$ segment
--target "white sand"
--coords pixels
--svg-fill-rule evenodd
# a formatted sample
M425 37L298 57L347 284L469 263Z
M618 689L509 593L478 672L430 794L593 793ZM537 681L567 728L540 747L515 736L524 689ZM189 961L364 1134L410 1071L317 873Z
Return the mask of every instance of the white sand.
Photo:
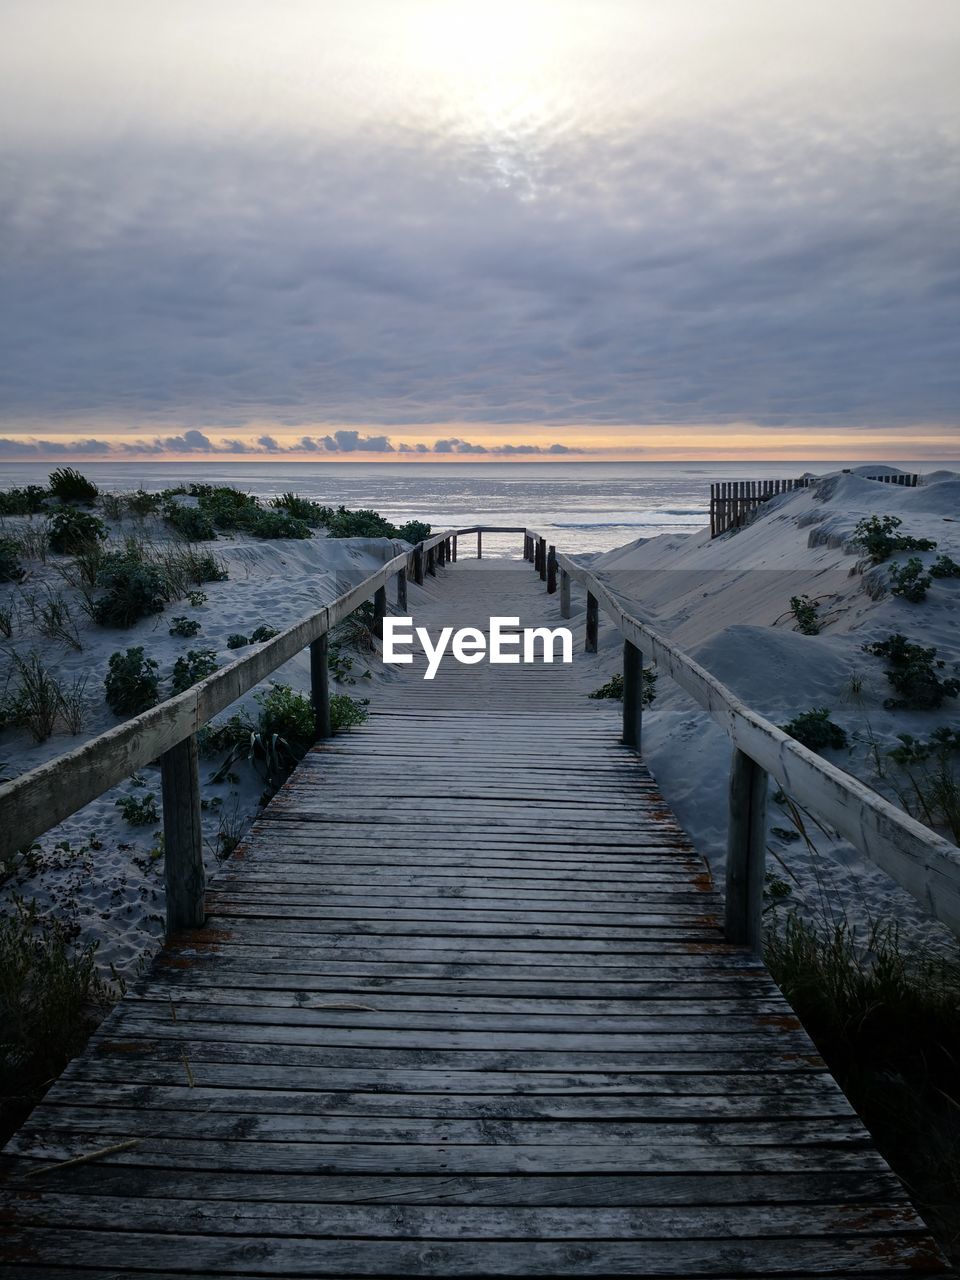
M912 604L883 592L889 564L873 567L847 542L859 518L888 513L902 518L901 533L936 540L936 552L895 552L889 563L902 562L915 554L927 565L943 552L960 561L960 474L936 471L914 489L868 481L855 474L838 475L815 489L802 490L771 501L752 525L712 541L707 530L684 537L664 536L602 555L592 563L653 625L686 648L751 706L779 725L810 708L825 705L851 738L849 748L823 754L897 803L905 779L886 755L902 732L925 738L939 725L960 726L960 700L948 697L938 711L886 710L882 702L895 695L883 673L883 660L863 652L862 646L899 631L913 642L935 647L947 666L940 676L957 675L960 647L960 580L935 580L924 602ZM669 802L721 879L724 865L727 780L731 747L723 731L664 675L644 724L644 753ZM855 850L806 822L818 852L812 857L801 843L770 837L770 866L815 911L844 912L862 929L866 917L892 919L925 931L933 928L917 904ZM824 629L816 637L798 634L788 610L791 595L823 598ZM791 827L782 806L770 804L770 826ZM613 647L620 639L604 627L601 641ZM877 475L876 465L861 470Z

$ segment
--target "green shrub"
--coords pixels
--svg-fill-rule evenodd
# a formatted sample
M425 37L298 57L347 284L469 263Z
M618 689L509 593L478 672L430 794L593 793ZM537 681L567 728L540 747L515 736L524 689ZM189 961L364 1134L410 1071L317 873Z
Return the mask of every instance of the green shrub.
M55 920L41 918L35 903L25 904L18 898L0 918L0 1094L11 1110L8 1119L25 1117L49 1084L81 1049L103 1014L123 992L102 980L96 967L96 943L77 949L70 944L67 928Z
M790 610L797 624L795 629L802 634L809 635L818 635L822 626L817 616L820 607L819 603L805 595L791 597Z
M3 536L0 540L0 582L13 582L21 580L25 572L18 560L19 548L17 541Z
M223 561L217 556L209 552L191 552L191 571L193 575L193 580L198 583L225 581L229 579L229 573Z
M947 555L941 554L929 568L929 572L932 577L937 579L960 578L960 565Z
M163 500L161 494L149 492L140 489L133 493L126 495L126 504L129 511L141 518L159 511Z
M953 729L947 726L939 726L931 735L927 743L908 734L897 734L901 745L887 752L891 759L900 764L921 763L933 758L945 763L949 756L960 751L960 729Z
M280 630L267 624L261 624L251 633L250 642L255 643L259 643L267 641L280 634Z
M178 657L174 666L172 678L172 694L175 695L183 692L215 672L218 667L215 649L202 649L200 650L189 650L185 656Z
M89 547L105 540L107 532L104 522L95 516L66 507L55 512L49 521L48 528L50 546L53 551L62 554L79 554Z
M780 728L812 751L821 751L827 748L839 749L847 745L848 739L845 730L830 720L828 707L818 707L803 713Z
M256 517L250 520L247 526L248 531L256 537L263 539L307 539L313 537L310 525L280 510L265 510L257 508Z
M240 633L233 633L227 637L227 648L232 650L244 647L250 644L250 638Z
M167 585L160 568L144 560L139 550L134 545L129 545L122 551L111 552L104 556L97 575L97 584L106 593L94 602L93 611L94 619L99 625L113 627L126 627L144 617L162 612L167 596Z
M313 528L319 527L325 524L327 519L332 512L331 508L289 492L274 498L271 504L273 508L284 510L289 515Z
M368 509L352 511L341 505L328 516L327 525L331 536L336 538L355 537L383 537L392 538L397 536L397 529L376 511Z
M892 594L913 603L918 603L923 601L931 584L931 577L925 573L920 558L912 557L903 565L891 565L888 570L891 583L890 590Z
M140 797L129 795L118 798L115 803L116 807L120 809L126 822L133 826L152 826L158 823L160 818L155 796L152 792Z
M330 710L332 731L336 732L342 729L363 723L368 719L369 714L367 710L369 699L355 699L345 694L335 694L330 697Z
M588 697L595 700L609 699L622 700L624 695L624 685L622 673L615 673L608 682L590 693ZM657 674L654 669L645 667L642 672L641 706L650 706L655 699Z
M41 486L35 485L29 485L21 488L14 488L4 491L0 491L0 515L26 515L42 513L45 509L45 499L49 496L47 490Z
M256 731L256 727L245 711L240 711L224 722L214 722L201 728L197 733L198 751L205 756L211 756L245 743L249 742L250 735Z
M62 502L70 503L75 502L91 505L96 501L99 491L96 484L71 467L61 467L49 475L49 489L51 494Z
M255 700L260 705L259 724L260 732L266 736L277 734L286 740L294 750L302 755L315 739L315 712L310 698L303 694L294 692L288 684L274 683L268 691L255 694Z
M201 591L190 591L187 596L190 605L194 607L199 607L205 604L208 598L205 592Z
M109 659L109 669L105 681L106 702L117 716L129 716L136 715L157 704L159 697L158 663L153 659L144 658L144 648L139 646L128 649L124 652L114 652Z
M867 552L875 564L885 561L896 550L915 550L924 551L936 549L936 542L928 539L917 539L907 535L901 535L896 532L902 524L900 518L888 515L881 517L875 515L867 519L860 520L856 526L851 540L855 546L859 546Z
M394 536L411 544L416 544L431 536L431 525L417 520L411 520L396 529Z
M216 540L217 534L209 514L200 508L171 503L165 509L164 517L167 523L186 540L196 542Z
M201 630L201 625L198 621L190 619L184 616L178 616L173 619L169 632L170 636L177 636L187 638L195 637Z
M942 703L945 696L955 697L960 691L960 680L952 677L942 680L937 673L946 664L937 658L935 647L927 648L911 643L902 634L895 633L883 641L864 645L864 651L887 660L886 677L900 698L886 700L884 704L888 709L937 709Z

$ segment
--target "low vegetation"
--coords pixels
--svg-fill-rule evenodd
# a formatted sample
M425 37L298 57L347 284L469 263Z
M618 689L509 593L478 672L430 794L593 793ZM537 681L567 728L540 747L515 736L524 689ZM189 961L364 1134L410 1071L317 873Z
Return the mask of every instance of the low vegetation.
M154 659L145 657L143 646L128 648L125 652L114 652L109 659L109 668L105 683L106 700L111 710L118 716L131 716L139 714L157 704L160 700L159 689L158 662Z
M53 513L48 526L49 545L55 553L67 555L78 555L93 544L105 541L107 534L106 524L97 517L70 507L65 507Z
M837 749L845 747L849 743L846 731L830 719L830 710L826 707L817 707L800 714L788 723L781 726L782 730L813 751L821 752L826 749Z
M171 685L171 695L176 695L185 691L217 670L218 664L215 650L210 648L188 650L187 654L176 659L173 670Z
M882 516L874 515L859 521L855 527L852 539L853 545L862 548L876 565L885 561L896 551L907 550L928 551L936 548L936 542L929 539L913 537L897 533L902 525L902 520L897 517L888 515Z
M201 627L200 622L194 619L190 619L185 616L178 616L173 619L168 634L175 636L187 638L191 638L199 634Z
M912 603L919 603L924 600L932 582L930 574L925 571L919 557L912 557L903 564L894 564L889 567L890 591L892 595L902 598Z
M25 572L19 560L19 549L16 539L3 536L0 540L0 582L18 582L24 577Z
M885 640L864 645L865 652L886 660L885 675L899 697L885 700L884 706L889 709L935 709L941 706L945 697L956 697L960 690L960 679L953 677L942 679L939 674L946 664L938 658L935 646L927 648L910 642L902 634L894 633Z
M820 607L819 602L805 595L791 597L790 604L790 611L796 622L795 630L806 635L818 635L822 625L818 615Z
M156 825L161 819L156 800L156 796L152 793L147 793L142 796L128 795L118 798L115 803L116 807L120 810L125 821L132 826L139 827Z
M624 681L621 673L615 673L608 682L590 693L588 697L595 700L609 699L622 700L624 695ZM656 697L656 689L657 673L653 668L645 667L642 674L641 706L650 706Z
M49 494L63 503L80 503L86 505L94 505L99 495L98 486L69 465L58 469L49 475Z
M956 956L910 950L892 925L874 926L861 940L846 922L815 925L791 910L783 919L775 916L765 938L765 958L772 974L812 1036L829 1067L868 1126L880 1150L904 1180L917 1207L955 1259L960 1258L960 1050L960 963Z
M16 1129L50 1084L81 1049L104 1014L122 994L122 984L108 982L98 973L95 944L75 947L64 924L40 915L36 906L14 898L11 907L0 918L0 1096L2 1100L1 1139Z

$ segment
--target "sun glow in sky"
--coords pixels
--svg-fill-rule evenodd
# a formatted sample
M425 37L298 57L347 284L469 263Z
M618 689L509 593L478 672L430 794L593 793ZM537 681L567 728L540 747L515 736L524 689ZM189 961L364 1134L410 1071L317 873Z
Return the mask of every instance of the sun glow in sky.
M167 0L159 7L140 0L9 0L0 13L0 108L9 124L0 148L0 458L102 454L189 456L205 451L331 458L809 456L958 457L960 261L957 61L960 9L952 0L804 0L548 0L284 0Z

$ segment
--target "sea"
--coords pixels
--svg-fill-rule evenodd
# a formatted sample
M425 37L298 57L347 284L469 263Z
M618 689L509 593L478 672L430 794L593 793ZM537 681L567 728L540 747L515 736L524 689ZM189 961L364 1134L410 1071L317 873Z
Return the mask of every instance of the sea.
M93 461L74 464L103 489L120 491L137 489L156 490L192 481L234 485L265 500L290 491L329 505L374 509L398 525L414 518L431 524L435 530L483 524L530 527L570 554L599 553L643 537L691 532L708 524L710 483L718 481L797 477L809 472L819 475L864 463L831 461L721 462L404 463L242 462L217 458L178 463ZM33 462L0 465L0 487L44 482L54 464ZM485 555L517 555L516 537L486 537ZM922 464L897 463L903 471L933 471L939 464L928 461Z

